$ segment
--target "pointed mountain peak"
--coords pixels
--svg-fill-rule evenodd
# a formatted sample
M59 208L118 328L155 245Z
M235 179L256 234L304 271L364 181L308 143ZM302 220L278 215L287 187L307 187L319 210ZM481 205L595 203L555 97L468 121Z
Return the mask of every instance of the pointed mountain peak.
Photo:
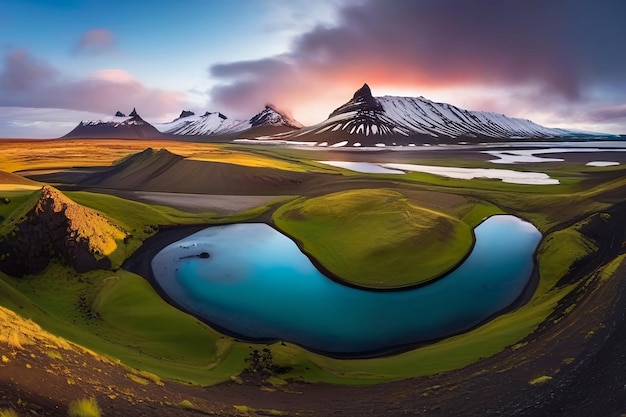
M97 268L109 269L112 263L107 257L117 249L118 242L126 237L127 233L110 219L99 213L75 202L58 190L45 184L41 189L39 198L28 212L22 216L15 225L13 234L4 237L0 244L11 255L10 259L0 260L0 269L14 276L22 276L27 273L38 273L45 269L52 259L57 259L81 272Z
M353 96L353 100L362 99L366 101L372 99L373 99L372 93L370 88L368 84L364 83L362 87L355 92Z
M202 117L208 117L214 114L218 117L223 120L226 120L227 118L227 116L226 116L220 112L212 112L206 111Z
M270 103L268 103L261 112L251 118L250 123L252 127L261 126L285 126L298 129L302 127L302 124L278 110L275 106Z
M115 113L115 117L128 117L125 114L120 111L118 111Z
M196 114L192 111L182 110L178 118L183 118L191 116L193 116Z
M137 112L136 109L137 108L133 108L132 112L128 115L131 117L140 117Z
M378 112L383 111L383 107L377 99L372 96L371 90L368 84L364 83L362 87L355 92L351 100L333 111L328 117L332 117L342 113L355 111L360 112L368 112L373 111Z

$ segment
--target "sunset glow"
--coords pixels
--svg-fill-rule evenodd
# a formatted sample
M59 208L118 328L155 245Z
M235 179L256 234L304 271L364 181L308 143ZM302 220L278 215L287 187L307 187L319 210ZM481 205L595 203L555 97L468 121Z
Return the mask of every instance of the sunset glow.
M314 3L277 0L272 2L239 0L226 2L187 0L172 5L123 3L100 7L94 3L53 1L13 2L5 5L0 33L3 40L0 58L0 136L53 137L61 133L52 114L19 112L30 122L39 122L36 129L16 125L9 117L20 109L67 109L101 117L136 107L148 121L169 121L184 109L198 112L219 111L233 118L248 118L270 102L308 126L321 122L333 109L345 102L366 81L375 95L419 96L469 109L492 111L535 121L548 126L591 130L609 133L626 133L626 58L620 41L626 34L621 17L626 13L626 4L617 0L573 5L564 0L546 3L506 1L471 4L458 0L434 1L394 0L326 0Z

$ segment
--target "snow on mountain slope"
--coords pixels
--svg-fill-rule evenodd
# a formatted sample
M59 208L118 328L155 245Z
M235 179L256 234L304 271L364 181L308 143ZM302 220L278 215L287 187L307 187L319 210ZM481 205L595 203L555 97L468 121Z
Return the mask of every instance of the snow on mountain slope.
M288 116L274 107L273 105L267 104L264 109L249 120L251 127L270 126L274 126L279 127L283 126L295 129L299 129L303 127L303 125L294 119Z
M279 111L271 105L266 105L262 111L247 120L230 119L221 113L217 112L212 113L208 112L201 116L189 115L184 116L185 112L181 113L180 117L169 123L155 124L156 128L161 132L176 135L209 135L232 134L241 132L256 127L269 126L286 127L292 129L298 129L302 127L301 124Z
M207 135L226 134L238 131L237 126L241 124L241 121L228 118L219 112L207 112L201 116L197 116L193 114L188 116L178 118L171 122L165 123L155 124L155 127L161 132L176 135ZM185 113L184 111L181 115Z
M378 98L385 112L395 123L408 131L412 130L436 136L460 137L458 136L503 138L522 137L534 138L562 136L568 133L561 129L554 129L541 126L529 120L510 118L502 114L487 112L464 110L446 103L436 103L423 98L399 97L386 96Z
M465 110L449 104L433 102L422 97L397 97L393 96L373 97L369 85L365 84L354 95L352 99L331 113L328 119L318 124L303 129L286 137L281 135L280 140L314 141L329 144L347 141L347 145L356 146L376 146L427 142L448 141L452 139L471 140L567 137L575 136L574 132L544 127L529 120L511 118L498 113Z
M115 115L110 118L98 120L81 121L74 129L63 137L82 137L87 138L94 137L127 138L160 137L161 133L152 125L140 117L135 108L128 116L118 111Z

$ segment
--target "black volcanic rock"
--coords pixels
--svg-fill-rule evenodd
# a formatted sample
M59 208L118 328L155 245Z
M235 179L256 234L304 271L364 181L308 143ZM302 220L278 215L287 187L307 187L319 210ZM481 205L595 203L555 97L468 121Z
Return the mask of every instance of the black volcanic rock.
M131 117L137 117L141 118L140 117L137 112L136 109L137 108L133 108L132 112L128 115Z
M362 87L355 92L351 100L333 111L329 116L329 118L339 114L354 111L367 111L382 112L384 107L372 96L371 89L366 82Z
M217 112L217 114L220 119L225 120L229 118L221 112ZM210 115L215 113L216 112L212 112L206 111L203 116L204 117L210 116Z
M42 186L39 199L28 212L21 217L13 230L0 240L0 270L11 275L20 277L26 274L42 272L53 258L65 264L73 266L79 273L94 269L107 269L111 267L111 263L107 256L117 247L117 241L125 238L128 234L103 215L76 203L51 186Z
M128 117L125 114L120 111L118 111L115 113L115 117Z
M195 114L193 111L191 111L183 110L180 114L178 118L183 118L196 115Z

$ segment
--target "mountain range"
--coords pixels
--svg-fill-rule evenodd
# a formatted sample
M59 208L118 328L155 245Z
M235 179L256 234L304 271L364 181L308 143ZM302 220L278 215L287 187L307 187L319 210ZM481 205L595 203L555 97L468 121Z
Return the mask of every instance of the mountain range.
M268 103L262 111L246 120L231 119L219 112L207 112L201 116L196 116L193 112L183 111L179 117L171 122L165 123L155 124L155 126L160 132L173 135L195 135L200 136L229 134L240 133L254 128L267 126L282 127L289 129L299 129L304 126L278 110L272 105Z
M429 144L469 141L491 141L525 139L561 139L590 138L607 135L545 127L526 119L512 118L499 113L467 110L445 103L437 103L422 97L373 96L369 86L365 83L350 100L330 113L327 119L315 125L306 127L269 104L262 111L248 119L231 119L220 112L207 112L200 116L184 109L179 117L170 122L151 125L139 116L135 109L127 116L119 111L112 118L104 120L83 121L64 137L161 138L165 137L182 140L208 140L220 138L230 140L245 138L254 141L274 141L304 143L312 145L338 147L348 146L359 147Z
M580 136L579 132L544 127L529 120L508 117L502 114L490 112L465 110L446 103L437 103L421 97L399 97L393 96L373 97L368 85L364 84L348 102L334 110L325 121L281 137L282 140L315 140L320 146L356 146L407 145L422 143L448 142L452 139L460 141L558 138Z
M141 118L135 108L128 116L119 111L112 117L108 119L100 120L81 121L75 128L64 136L64 138L152 138L160 136L160 132L152 125Z

